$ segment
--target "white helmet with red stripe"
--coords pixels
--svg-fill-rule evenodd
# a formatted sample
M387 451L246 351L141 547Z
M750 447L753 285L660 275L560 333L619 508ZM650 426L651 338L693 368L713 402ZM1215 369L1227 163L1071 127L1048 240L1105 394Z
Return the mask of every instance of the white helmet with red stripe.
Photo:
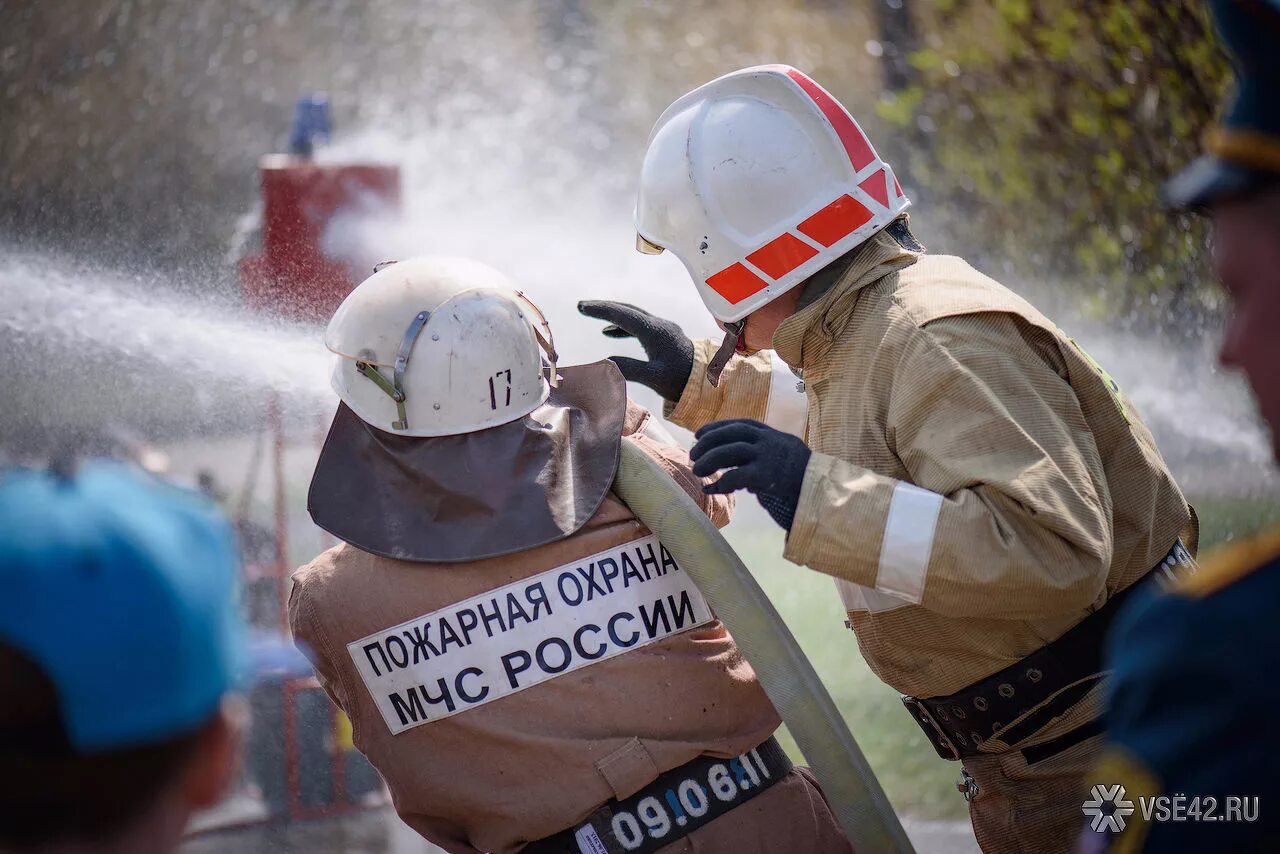
M858 125L838 101L805 74L787 65L751 67L725 75L681 97L661 115L651 133L641 171L636 212L637 248L652 254L668 248L685 264L711 314L728 324L739 320L787 291L892 222L909 204L888 164L880 159Z

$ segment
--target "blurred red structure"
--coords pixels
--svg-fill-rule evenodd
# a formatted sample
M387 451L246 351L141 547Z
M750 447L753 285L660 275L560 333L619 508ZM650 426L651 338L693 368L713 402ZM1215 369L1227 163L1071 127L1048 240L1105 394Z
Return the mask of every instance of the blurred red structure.
M239 271L246 305L287 319L325 322L352 288L373 270L352 270L350 260L331 257L325 253L324 240L329 225L339 214L369 212L394 216L400 212L400 176L398 166L379 164L322 164L298 156L277 154L263 157L259 164L263 210L260 254L241 259Z
M394 217L400 213L401 193L398 166L375 164L320 164L304 156L276 154L263 157L259 164L262 197L261 252L239 261L242 296L249 308L278 318L307 322L325 322L355 285L373 271L353 269L354 259L333 257L326 250L326 238L336 218L349 214ZM267 815L303 819L344 811L359 806L361 793L351 785L353 769L370 785L377 785L377 777L351 746L350 729L313 679L305 677L257 688L252 699L254 718L281 752L264 745L259 754L280 759L259 761L255 772ZM260 564L247 580L251 610L265 628L288 633L287 602L292 564L289 547L284 456L287 448L285 400L275 395L269 402L264 421L270 438L266 463L272 482L274 539L269 568Z

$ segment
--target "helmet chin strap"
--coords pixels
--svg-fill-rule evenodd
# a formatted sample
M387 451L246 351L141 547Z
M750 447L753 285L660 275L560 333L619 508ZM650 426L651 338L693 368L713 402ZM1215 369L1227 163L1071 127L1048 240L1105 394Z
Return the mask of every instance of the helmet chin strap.
M535 336L545 355L545 361L549 362L548 378L549 384L552 388L558 387L558 375L557 371L558 355L549 323L540 308L522 291L516 290L515 292L519 300L533 310L541 324L541 329L538 323L531 324ZM543 330L547 333L544 337Z
M718 387L721 375L728 362L735 352L746 323L745 319L732 323L724 323L725 336L720 346L708 364L706 371L707 379L713 387Z
M360 374L374 383L395 402L399 419L391 424L392 429L405 431L408 427L403 380L410 354L416 341L431 315L430 311L423 311L418 313L407 328L396 356L392 379L388 379L372 361L357 360L356 369Z

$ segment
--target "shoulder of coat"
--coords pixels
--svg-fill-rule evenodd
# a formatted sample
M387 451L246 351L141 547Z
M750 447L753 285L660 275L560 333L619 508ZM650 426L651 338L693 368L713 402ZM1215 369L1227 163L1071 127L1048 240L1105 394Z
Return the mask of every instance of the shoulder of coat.
M893 289L893 298L919 326L945 317L992 312L1015 314L1036 325L1052 328L1051 322L1023 298L1005 286L974 268L960 257L943 255L924 255L914 264L898 273Z
M363 572L362 567L355 565L366 560L376 561L385 559L362 551L344 542L339 542L294 571L292 578L295 585L306 585L312 592L341 581L346 576Z
M1280 525L1253 536L1220 548L1199 563L1199 570L1182 578L1175 585L1174 590L1192 598L1204 598L1223 590L1265 568L1280 564Z

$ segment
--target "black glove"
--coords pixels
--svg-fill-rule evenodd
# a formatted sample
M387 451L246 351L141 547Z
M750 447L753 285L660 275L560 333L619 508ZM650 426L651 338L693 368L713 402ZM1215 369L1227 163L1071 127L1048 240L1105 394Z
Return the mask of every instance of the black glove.
M586 316L607 321L611 324L604 329L604 335L614 338L636 337L649 359L645 361L622 356L611 357L626 380L640 383L654 390L667 401L677 402L683 393L694 364L693 344L676 323L655 316L631 304L611 301L581 301L577 309Z
M724 494L745 488L755 495L777 523L789 531L793 521L811 451L800 438L746 418L710 422L695 433L697 440L690 453L694 474L703 478L723 469L729 469L717 481L704 487L706 494Z

